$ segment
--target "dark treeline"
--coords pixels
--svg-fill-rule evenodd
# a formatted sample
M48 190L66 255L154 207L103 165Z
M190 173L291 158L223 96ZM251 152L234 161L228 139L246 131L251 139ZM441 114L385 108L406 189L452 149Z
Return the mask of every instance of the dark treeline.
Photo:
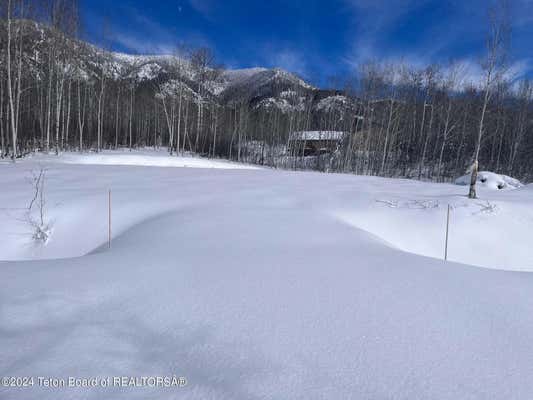
M284 168L306 168L363 174L448 180L464 172L478 160L481 168L511 175L530 181L533 175L532 85L526 80L518 82L507 78L504 62L505 39L503 25L494 18L491 22L486 57L479 82L464 82L464 71L457 65L418 67L374 63L364 64L335 91L314 89L298 79L284 79L291 75L278 70L266 89L252 90L253 85L216 89L224 81L225 71L218 67L209 49L179 50L179 56L126 57L117 55L78 40L79 18L76 2L63 0L32 1L1 0L0 52L0 118L1 156L16 158L35 151L98 151L109 148L151 146L165 146L172 155L187 152ZM347 132L335 152L306 158L296 145L290 145L291 131L323 130Z

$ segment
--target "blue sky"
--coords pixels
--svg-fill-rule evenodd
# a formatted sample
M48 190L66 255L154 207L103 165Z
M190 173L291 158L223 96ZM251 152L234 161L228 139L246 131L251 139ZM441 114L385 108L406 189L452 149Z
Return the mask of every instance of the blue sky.
M284 68L296 73L318 85L327 86L332 76L345 74L353 70L358 63L371 59L387 61L401 61L419 66L435 62L446 63L452 60L461 62L472 77L479 73L478 62L483 52L489 0L263 0L150 0L81 0L85 35L90 41L101 44L104 30L107 38L106 45L114 50L132 53L171 53L179 45L212 47L219 62L229 68L239 68L259 66ZM531 75L533 71L533 0L510 0L513 29L509 60L514 76Z

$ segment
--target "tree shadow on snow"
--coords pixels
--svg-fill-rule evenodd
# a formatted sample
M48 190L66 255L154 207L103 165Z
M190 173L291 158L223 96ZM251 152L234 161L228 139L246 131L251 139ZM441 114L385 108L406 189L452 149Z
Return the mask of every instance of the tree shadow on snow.
M183 376L188 380L185 387L155 388L151 387L101 388L67 388L53 389L40 387L26 388L0 388L0 398L5 400L22 398L29 399L101 399L105 398L122 399L173 399L196 398L231 399L252 399L256 396L245 388L249 382L269 373L268 363L259 356L249 357L252 352L239 344L225 343L216 337L214 329L208 326L192 326L149 322L125 311L121 302L77 306L73 311L45 314L42 319L0 328L0 345L6 357L0 357L0 376L9 376L87 377L122 376L130 377L153 376ZM24 310L43 311L42 304L49 300L47 294L8 303L4 297L0 311L0 321L5 321L6 310L17 306L17 313ZM55 300L58 307L68 301L67 297L63 302Z

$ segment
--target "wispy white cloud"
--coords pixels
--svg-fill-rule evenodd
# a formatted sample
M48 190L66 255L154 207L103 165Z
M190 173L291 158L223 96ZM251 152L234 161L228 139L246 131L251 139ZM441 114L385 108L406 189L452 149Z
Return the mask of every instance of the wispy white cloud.
M512 10L512 16L513 24L518 28L531 27L533 24L533 0L517 0Z
M175 47L168 43L164 43L160 41L155 41L149 40L145 37L140 37L135 34L132 35L124 32L119 32L114 35L114 41L130 51L141 54L169 54L173 53Z
M299 75L304 78L307 78L309 74L309 66L305 56L302 52L282 44L276 45L270 43L262 49L260 60L254 64L261 66L277 68L280 68Z
M458 62L463 66L463 71L461 75L462 83L466 85L470 84L477 85L485 80L485 72L482 68L479 62L471 60L462 60ZM508 64L503 73L503 78L512 83L524 78L532 68L531 61L527 59L521 59Z
M210 0L188 0L189 3L192 8L199 13L210 20L213 16L213 12L215 4L215 3Z
M459 78L463 84L477 84L483 75L479 61L484 55L484 38L489 2L484 0L463 1L455 0L448 0L448 5L453 12L441 20L427 22L422 32L415 40L406 41L404 46L390 45L391 34L398 27L406 23L418 7L427 6L431 0L344 0L354 11L354 26L352 47L348 50L342 61L354 70L362 63L372 61L394 64L403 64L420 69L436 63L441 64L443 73L449 73L452 65L460 65ZM505 77L511 81L522 78L533 72L533 64L526 54L510 54L510 62ZM511 23L515 24L533 23L533 0L515 0ZM472 44L470 52L465 54L465 40ZM515 17L516 12L523 12L531 9L522 18Z
M438 73L456 89L463 88L468 86L481 87L485 79L485 73L478 59L464 58L449 61L445 63L438 64ZM393 73L393 79L396 80L400 78L401 67L422 71L434 64L430 60L414 56L409 57L386 57L375 60L380 62L381 65L395 67L391 69ZM512 86L516 86L518 81L524 79L533 68L532 60L526 59L520 59L508 64L504 70L503 74L503 78L510 82ZM361 64L353 64L354 69L358 68Z
M301 75L306 75L307 67L305 59L302 54L296 51L288 49L285 49L281 51L276 53L273 59L273 63L278 67L282 68L289 71L297 73Z
M124 7L124 12L128 15L128 19L136 29L122 26L115 30L112 39L118 44L133 52L144 54L169 54L174 53L177 49L186 44L193 47L210 46L209 41L201 34L188 31L186 35L178 34L174 31L164 26L155 20L143 14L140 14L136 9Z
M383 43L383 39L394 29L400 24L403 18L409 14L412 10L422 6L430 0L344 0L347 5L354 11L353 28L351 35L353 36L352 47L344 58L344 62L353 66L365 61L382 58L386 55L388 57L401 57L400 53L392 55L386 43Z

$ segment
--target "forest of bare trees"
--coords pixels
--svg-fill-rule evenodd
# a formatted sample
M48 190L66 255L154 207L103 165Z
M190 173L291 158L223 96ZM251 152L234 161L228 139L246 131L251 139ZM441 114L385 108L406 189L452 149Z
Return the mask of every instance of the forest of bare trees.
M144 146L167 147L170 154L192 153L285 168L308 168L339 172L388 176L399 176L446 181L463 174L469 168L490 170L530 181L533 177L533 87L528 80L518 81L506 73L504 64L506 25L495 16L490 23L482 77L479 82L466 82L463 66L454 63L416 68L405 64L365 63L351 76L342 77L343 86L328 90L317 89L276 70L272 78L258 89L250 82L237 88L224 83L228 72L217 64L210 49L176 49L176 55L149 57L118 55L80 40L80 20L76 2L63 0L34 1L26 0L2 0L0 35L0 123L1 157L19 158L33 152L92 151L114 148L134 148ZM308 158L289 144L291 132L307 130L346 131L335 152Z

